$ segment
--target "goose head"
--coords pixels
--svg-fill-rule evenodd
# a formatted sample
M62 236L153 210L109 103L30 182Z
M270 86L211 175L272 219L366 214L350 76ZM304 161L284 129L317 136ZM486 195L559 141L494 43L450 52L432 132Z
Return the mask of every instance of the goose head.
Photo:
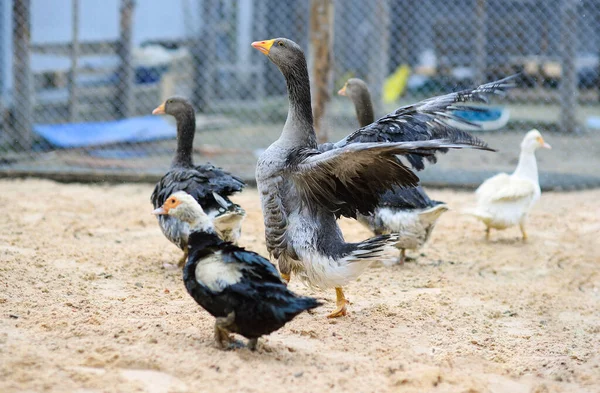
M346 96L354 100L354 97L358 97L365 92L369 90L367 84L363 80L356 78L350 78L338 92L338 95Z
M177 119L188 116L194 116L194 111L193 107L190 102L186 99L182 97L170 97L159 106L152 111L152 115L159 115L164 114L173 116Z
M275 64L285 76L293 74L301 70L302 67L306 69L306 62L304 53L300 46L293 41L285 38L276 38L271 40L259 41L254 41L251 45L269 58L269 60Z

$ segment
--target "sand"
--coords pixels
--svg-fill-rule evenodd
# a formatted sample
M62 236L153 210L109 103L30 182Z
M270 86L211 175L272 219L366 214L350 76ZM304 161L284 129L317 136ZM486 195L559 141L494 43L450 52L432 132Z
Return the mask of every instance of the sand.
M492 233L492 242L484 242L482 225L457 212L473 201L472 194L430 189L431 197L447 202L454 209L442 216L430 242L404 266L375 265L345 290L352 303L347 317L329 321L324 317L333 309L334 291L314 292L296 281L290 285L295 292L324 298L326 304L312 314L304 313L279 331L261 340L257 353L244 349L225 352L214 348L212 333L213 318L200 309L184 289L179 271L164 266L180 257L180 252L163 237L150 210L151 184L100 185L62 184L41 180L0 181L0 202L4 215L0 223L0 392L8 392L348 392L598 392L600 388L600 220L600 190L571 193L545 193L532 212L529 226L530 242L522 244L518 228ZM251 189L234 199L248 209L241 244L266 256L261 214L256 191ZM343 220L342 227L348 239L359 241L370 234L353 220Z

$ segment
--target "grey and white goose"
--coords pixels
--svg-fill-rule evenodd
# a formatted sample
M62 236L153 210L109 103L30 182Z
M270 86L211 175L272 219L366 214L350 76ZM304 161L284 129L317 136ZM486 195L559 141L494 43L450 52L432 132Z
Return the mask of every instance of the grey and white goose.
M177 126L177 150L170 169L160 180L156 185L151 196L151 201L155 209L161 206L170 195L178 191L184 191L191 194L213 220L219 234L224 240L236 243L241 233L241 224L245 216L245 211L238 205L230 201L228 197L233 194L242 190L245 184L242 180L219 168L209 163L195 166L192 159L193 143L196 128L194 108L186 99L179 97L171 97L153 111L153 115L164 114L172 115L176 120ZM183 266L187 258L188 249L187 244L189 233L189 225L183 221L177 220L167 215L158 215L158 221L163 234L173 243L184 251L184 255L179 261L179 266Z
M249 339L248 347L252 350L256 349L258 338L277 330L302 312L320 306L319 302L314 298L297 296L287 288L275 267L266 259L258 254L222 240L217 234L212 220L192 196L181 190L168 197L162 206L154 210L154 214L184 221L192 228L188 239L189 255L183 271L183 281L188 292L198 304L216 318L214 332L216 345L220 348L226 349L235 343L229 333L237 333Z
M357 220L377 235L392 233L396 233L400 236L395 246L401 251L398 261L400 265L404 264L406 249L416 250L423 246L430 236L439 217L448 210L448 206L443 202L431 200L420 185L416 187L403 188L397 185L382 195L378 206L372 215L357 214ZM360 127L364 127L374 122L374 111L371 96L367 85L363 80L356 78L350 78L338 92L339 95L346 96L351 99L355 107L356 114Z
M482 86L477 89L436 98L411 106L402 108L367 127L362 128L335 144L317 145L312 116L310 87L305 57L301 48L290 39L279 38L255 42L251 45L267 56L279 69L285 77L289 101L288 116L280 137L261 154L257 163L256 176L264 217L267 249L278 261L282 276L289 279L291 271L312 287L336 289L337 309L328 317L338 317L346 314L346 301L342 287L360 275L388 244L392 245L398 240L396 235L382 235L357 243L346 243L336 221L341 216L356 218L357 213L371 215L378 205L380 196L395 185L414 187L418 185L418 177L395 156L402 155L416 168L423 167L423 158L434 163L436 152L454 148L470 147L490 150L484 142L446 124L442 119L455 117L447 110L462 106L459 102L485 100L485 95L499 92L509 85L503 81Z

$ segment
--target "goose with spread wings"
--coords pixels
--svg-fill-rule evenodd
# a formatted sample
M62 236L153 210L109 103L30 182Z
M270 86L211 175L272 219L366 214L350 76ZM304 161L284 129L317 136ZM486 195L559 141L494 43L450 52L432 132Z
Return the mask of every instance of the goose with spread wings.
M488 95L504 91L511 83L505 80L481 86L476 89L440 97L402 108L372 124L362 128L335 144L318 145L313 125L310 88L305 56L301 48L290 39L279 38L270 40L253 42L252 46L267 56L279 69L285 77L289 102L288 115L280 137L261 154L257 163L256 176L263 211L267 249L277 260L283 276L289 279L292 272L309 285L320 288L335 288L337 309L328 317L345 316L347 304L342 287L362 273L374 258L379 257L384 249L398 240L393 234L379 236L356 243L346 243L335 220L341 216L356 218L357 213L370 215L377 206L381 195L394 186L415 187L419 180L410 167L421 170L425 160L435 163L435 154L453 148L474 148L490 150L484 142L464 132L447 125L444 120L456 117L450 111L472 101L486 101ZM397 156L406 157L408 163L402 162Z
M372 215L357 214L358 221L377 235L389 233L397 233L399 237L398 241L395 245L400 252L397 264L404 264L406 257L406 249L416 250L423 246L430 236L439 217L448 210L448 206L442 202L433 200L428 196L423 188L420 186L407 188L396 186L380 197L380 203ZM350 78L337 93L342 96L346 96L353 102L360 127L364 127L374 122L374 115L372 99L367 84L360 78Z

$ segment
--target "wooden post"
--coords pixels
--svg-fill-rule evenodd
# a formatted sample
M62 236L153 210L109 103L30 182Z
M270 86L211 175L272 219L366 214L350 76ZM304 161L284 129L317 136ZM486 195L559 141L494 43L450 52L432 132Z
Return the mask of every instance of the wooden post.
M373 105L375 113L383 113L383 87L385 79L388 74L388 69L390 42L389 26L390 22L390 9L388 0L380 0L376 2L364 2L365 6L372 4L374 8L374 17L373 21L374 25L373 35L371 36L372 42L377 44L371 45L371 49L369 54L373 60L369 62L369 74L367 77L367 81L372 94Z
M487 20L486 5L486 0L477 0L476 9L476 33L475 56L475 84L478 85L484 83L486 66L486 59L487 55L486 51L487 31L486 24Z
M561 78L559 87L560 93L560 127L563 132L577 132L577 127L576 111L578 99L577 76L575 62L577 43L577 0L563 0L560 8L561 12Z
M311 78L314 87L313 102L313 107L314 125L319 144L329 141L329 128L322 125L331 99L331 93L333 88L332 58L334 31L334 0L311 0L310 23L310 49L312 62L311 73Z
M129 117L133 115L134 107L134 94L133 90L134 80L134 70L132 60L132 25L135 2L134 0L121 0L120 15L120 41L118 47L117 54L120 59L120 64L118 74L117 96L115 100L116 106L115 111L122 117Z
M30 38L30 0L18 0L13 2L13 95L12 106L14 122L12 123L11 130L15 145L15 150L30 150L33 142L32 127L32 118L33 114L32 103L32 81L30 69L30 56L29 52Z
M79 7L79 0L72 0L72 30L71 53L71 67L69 77L69 120L71 123L78 121L78 110L77 103L78 105L77 84L76 80L77 78L79 50Z

